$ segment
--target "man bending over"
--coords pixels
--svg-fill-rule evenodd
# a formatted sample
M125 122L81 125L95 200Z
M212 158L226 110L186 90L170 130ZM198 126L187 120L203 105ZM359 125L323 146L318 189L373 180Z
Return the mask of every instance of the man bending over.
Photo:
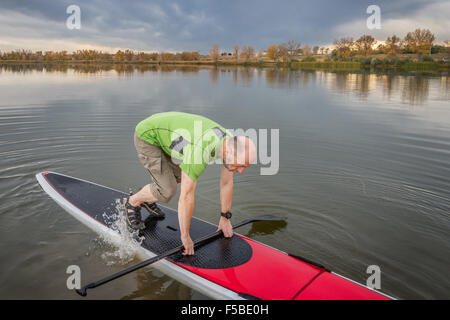
M256 159L256 148L252 140L244 136L233 136L223 127L210 119L197 115L179 112L165 112L152 115L139 123L136 127L134 141L140 162L149 172L152 177L152 183L144 186L138 193L129 196L125 204L128 223L134 229L141 229L145 227L141 219L141 207L145 207L155 218L165 216L155 202L167 203L177 192L177 185L181 182L181 191L178 203L178 216L184 255L194 255L193 243L189 233L191 220L194 209L194 200L197 181L208 164L217 159L221 159L223 165L221 170L220 189L221 213L218 230L222 231L225 237L230 237L234 234L230 221L233 190L233 172L241 173Z

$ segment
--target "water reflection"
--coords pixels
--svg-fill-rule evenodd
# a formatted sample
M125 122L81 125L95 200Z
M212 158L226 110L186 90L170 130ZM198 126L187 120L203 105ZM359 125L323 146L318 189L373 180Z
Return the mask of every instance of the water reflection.
M192 296L194 292L193 290L172 279L167 276L153 270L147 270L139 270L135 272L135 277L136 289L122 297L121 300L143 299L147 300L168 299L175 299L188 300L193 298ZM207 298L202 296L199 294L203 298Z
M445 99L450 99L450 77L446 76L445 77L441 77L440 86L440 91L443 92Z
M256 235L264 235L273 234L276 232L286 228L287 224L287 222L283 220L279 220L281 221L261 221L257 223L252 223L251 228L245 236L251 238Z
M362 100L366 100L369 96L375 89L378 85L378 78L377 74L363 73L359 73L342 71L340 72L333 72L327 73L328 76L324 79L328 84L333 91L345 93L354 93L358 98Z
M364 283L367 265L376 264L383 268L383 291L406 299L441 298L448 296L450 281L442 276L448 273L450 245L449 212L450 168L448 159L450 140L449 75L401 73L380 73L201 66L191 65L124 64L32 65L0 65L0 136L4 141L1 152L0 225L5 250L0 250L0 261L10 261L0 267L0 297L67 297L67 290L58 277L36 280L35 274L57 274L66 267L53 261L73 261L84 254L83 246L91 245L85 237L90 233L46 196L35 180L35 172L50 170L93 181L122 190L135 189L148 181L148 176L143 176L129 136L136 124L153 112L177 110L204 114L231 128L280 128L280 172L273 176L258 176L258 167L237 178L233 208L248 215L280 212L290 223L261 222L248 227L248 236L286 252L294 252L318 261L353 279ZM112 290L106 286L96 297L132 299L186 299L203 298L199 293L147 267L131 275ZM212 168L201 177L196 216L215 223L218 199L218 173ZM104 273L105 265L91 254L85 262ZM30 291L23 283L34 283ZM35 257L46 258L44 265ZM176 208L176 199L169 205Z
M252 85L254 77L255 69L256 68L239 68L239 77L242 82L242 85L247 87Z
M396 77L390 74L386 74L388 75L379 75L377 80L381 85L382 86L383 98L387 99L388 101L392 97L394 92L398 90L399 84L399 77Z
M430 81L439 81L437 88L437 98L448 99L450 83L448 74L435 75L431 76L427 74L394 72L388 73L376 73L348 71L300 70L293 70L282 68L234 67L201 66L197 65L170 65L148 64L114 64L110 63L98 64L6 64L0 65L0 75L7 76L12 73L28 74L34 72L53 73L98 74L112 71L119 75L131 75L135 73L155 72L166 73L197 73L201 70L207 71L212 84L217 84L221 81L231 81L234 86L250 87L264 78L266 87L288 90L295 90L316 83L328 88L331 92L354 95L357 99L365 101L371 96L380 92L380 98L385 101L397 100L405 104L420 105L428 102L430 87Z
M414 105L424 103L428 99L429 87L429 79L421 76L409 76L403 79L404 83L402 87L402 100Z
M214 68L210 70L209 75L210 79L212 82L213 83L217 84L219 80L219 71L217 67L214 67Z

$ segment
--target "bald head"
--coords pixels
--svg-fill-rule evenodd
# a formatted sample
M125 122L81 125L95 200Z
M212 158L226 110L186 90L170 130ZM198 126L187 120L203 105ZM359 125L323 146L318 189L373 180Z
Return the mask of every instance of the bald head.
M224 164L226 168L230 171L237 171L241 174L246 167L247 167L256 160L257 156L257 152L256 147L254 143L249 137L243 136L236 136L231 138L227 138L223 146L224 150L223 155Z

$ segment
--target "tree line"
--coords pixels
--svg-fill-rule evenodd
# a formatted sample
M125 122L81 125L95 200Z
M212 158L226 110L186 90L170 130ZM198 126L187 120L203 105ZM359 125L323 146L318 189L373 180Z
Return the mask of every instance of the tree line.
M386 54L389 56L396 56L400 54L418 54L419 56L423 54L429 54L441 52L447 52L450 45L450 41L445 41L443 46L434 46L435 36L429 29L416 29L415 31L407 33L405 37L402 39L395 34L389 37L382 43L375 47L378 41L369 35L364 35L355 41L352 37L338 39L333 42L335 48L332 53L335 56L341 58L347 58L358 54L366 57L371 54Z
M211 60L216 63L226 56L226 60L247 61L266 58L270 60L287 62L292 61L300 57L304 60L310 58L314 55L324 55L333 59L350 58L358 55L366 57L373 54L385 54L392 57L401 54L415 54L419 55L446 52L450 57L450 40L445 41L443 45L434 45L435 36L429 29L416 29L415 31L407 33L405 37L401 38L396 35L392 35L376 46L378 41L370 35L363 35L355 40L350 37L344 37L333 41L333 47L304 45L300 42L292 40L278 45L274 43L268 46L265 51L261 50L257 51L250 45L240 46L236 43L230 53L221 52L219 45L215 43L209 51L209 55L200 55L198 51L188 52L187 51L174 53L168 52L138 52L127 49L111 53L95 50L80 50L70 53L66 51L42 51L18 50L7 52L0 52L0 60L7 61L35 61L39 62L56 61L83 61L106 62L158 62Z
M200 60L200 54L197 52L184 52L174 53L166 52L156 53L136 52L128 49L126 50L119 50L114 53L108 53L96 50L80 50L70 53L66 51L39 51L33 52L29 50L16 50L8 52L0 52L0 60L21 61L36 61L40 62L59 61L82 61L105 62L124 62L175 61L196 61Z
M237 43L233 48L232 56L236 59L243 58L247 60L264 56L273 61L281 61L286 62L291 61L299 57L306 58L319 54L324 55L329 55L333 58L348 58L359 55L366 57L372 54L385 54L392 57L402 54L416 54L420 55L438 53L446 53L450 55L450 40L444 41L444 45L434 45L435 36L429 29L418 29L409 33L402 39L396 35L392 35L375 47L378 42L372 35L363 35L355 40L351 37L345 37L333 40L333 48L316 46L311 47L307 44L302 46L301 42L292 40L278 45L274 43L268 46L265 52L260 51L255 56L255 50L249 46L245 46L240 49ZM210 57L216 61L220 58L220 50L216 43L210 51Z

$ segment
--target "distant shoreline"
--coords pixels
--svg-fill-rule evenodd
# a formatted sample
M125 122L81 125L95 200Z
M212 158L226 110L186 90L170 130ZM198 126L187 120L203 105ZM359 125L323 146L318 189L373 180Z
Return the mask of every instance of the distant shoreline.
M161 65L165 65L206 66L227 66L256 67L266 68L268 67L296 69L323 70L388 70L411 71L424 71L428 72L439 71L450 71L450 62L432 61L434 62L418 62L402 60L372 59L361 62L359 61L302 61L282 62L260 61L220 61L216 62L212 61L106 61L81 60L73 61L64 60L60 61L14 60L4 60L0 61L0 65L61 65L98 65L96 66L107 65L111 66L116 65L152 65L156 66Z

